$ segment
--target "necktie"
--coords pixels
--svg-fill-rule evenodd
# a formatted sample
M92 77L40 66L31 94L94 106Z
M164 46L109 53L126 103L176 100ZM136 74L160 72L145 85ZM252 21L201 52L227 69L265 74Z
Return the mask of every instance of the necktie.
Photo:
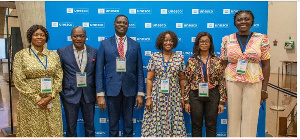
M119 39L120 40L118 44L118 50L120 57L122 57L123 59L124 55L124 52L123 39L121 36Z

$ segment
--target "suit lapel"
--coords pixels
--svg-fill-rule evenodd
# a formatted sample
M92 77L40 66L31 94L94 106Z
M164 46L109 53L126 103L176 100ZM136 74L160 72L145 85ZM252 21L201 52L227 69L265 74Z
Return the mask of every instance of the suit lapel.
M80 71L80 70L76 61L75 55L74 52L73 45L69 45L68 50L69 53L70 51L69 57L70 55L70 60L73 66L77 68L75 69L78 71Z
M127 40L127 49L125 57L129 57L128 56L131 51L131 47L132 49L131 45L131 41L128 36L126 36Z
M114 35L111 40L112 48L116 55L119 56L120 56L117 48L116 37L115 35Z
M87 72L85 71L90 64L91 58L92 57L91 54L92 53L90 47L86 45L87 57L87 62L85 68L85 70L83 71Z

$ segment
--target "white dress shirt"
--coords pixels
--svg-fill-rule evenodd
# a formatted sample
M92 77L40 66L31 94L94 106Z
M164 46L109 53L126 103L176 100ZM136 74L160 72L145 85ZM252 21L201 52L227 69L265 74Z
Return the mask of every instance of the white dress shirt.
M84 72L87 62L87 54L86 47L84 44L84 49L80 51L79 52L73 44L74 53L76 61L81 72L82 73Z

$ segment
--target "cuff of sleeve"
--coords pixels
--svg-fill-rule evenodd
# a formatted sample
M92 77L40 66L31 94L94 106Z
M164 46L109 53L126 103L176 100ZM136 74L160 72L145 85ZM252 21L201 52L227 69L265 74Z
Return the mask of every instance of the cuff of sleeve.
M138 96L143 96L144 98L145 94L144 92L143 92L138 92Z
M220 101L219 104L220 105L225 105L225 102Z
M105 92L99 92L98 94L97 92L97 97L100 96L105 96Z

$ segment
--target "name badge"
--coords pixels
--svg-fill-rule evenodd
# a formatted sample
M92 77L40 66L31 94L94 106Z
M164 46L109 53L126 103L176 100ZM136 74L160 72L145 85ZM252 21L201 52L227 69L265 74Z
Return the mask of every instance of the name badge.
M161 92L164 93L169 93L169 79L165 79L167 80L161 80Z
M41 93L51 93L52 91L52 79L50 78L41 78Z
M86 79L86 73L85 72L81 73L82 72L78 72L76 73L77 87L86 87L87 86Z
M48 109L52 108L53 105L50 101L47 106ZM36 107L36 108L40 108L37 104Z
M199 88L198 86L199 90L198 88L199 97L209 97L209 90L208 83L199 83Z
M126 72L126 58L125 57L123 58L117 57L116 60L116 72Z
M239 59L238 61L236 70L237 74L245 74L247 66L247 64L248 62L244 60Z

